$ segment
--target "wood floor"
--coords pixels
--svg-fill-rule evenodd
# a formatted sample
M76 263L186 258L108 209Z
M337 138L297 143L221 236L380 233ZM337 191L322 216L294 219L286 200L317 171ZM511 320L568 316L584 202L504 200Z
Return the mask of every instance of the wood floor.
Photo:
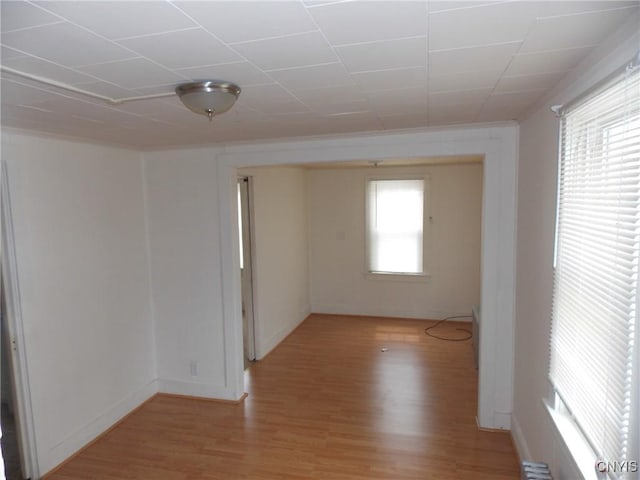
M46 479L51 480L86 479L166 479L283 480L306 479L341 480L406 479L517 480L520 473L509 433L479 431L475 424L477 383L470 341L446 342L425 336L423 329L430 323L421 321L312 315L264 360L253 365L246 373L247 397L243 404L232 405L158 395ZM465 334L454 329L461 325L445 324L437 333L454 337Z

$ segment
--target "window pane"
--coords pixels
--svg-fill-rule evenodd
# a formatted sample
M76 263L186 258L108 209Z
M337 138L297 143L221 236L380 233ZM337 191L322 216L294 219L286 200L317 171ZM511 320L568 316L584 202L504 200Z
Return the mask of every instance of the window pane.
M370 261L369 270L373 272L408 273L423 273L423 223L424 179L415 180L374 180L369 182L369 257Z

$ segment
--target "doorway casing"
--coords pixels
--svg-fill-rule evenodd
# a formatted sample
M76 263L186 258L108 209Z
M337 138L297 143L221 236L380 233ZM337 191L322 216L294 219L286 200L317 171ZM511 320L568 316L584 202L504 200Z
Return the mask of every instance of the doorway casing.
M6 163L2 160L1 169L0 193L1 241L3 252L2 268L1 272L7 311L2 313L7 317L6 327L11 347L7 355L10 359L11 369L10 373L14 389L14 413L18 438L22 473L25 478L40 478L31 402L30 387L23 327L19 284L18 279L13 229L12 212L8 184L8 180Z
M367 160L405 159L462 155L483 155L484 161L482 220L481 305L483 317L480 339L478 408L477 419L481 428L509 429L512 409L514 315L518 129L517 124L508 124L469 128L436 129L410 133L379 135L365 135L352 137L230 146L217 155L219 209L222 261L226 389L239 399L243 392L241 297L237 219L236 181L238 168L255 166L298 165L313 163Z
M242 318L243 322L243 342L244 360L249 362L256 361L256 327L254 305L254 254L255 250L253 228L254 224L253 215L253 207L252 178L248 176L239 176L238 181L238 206L239 212L238 221L241 226L239 242L242 242L241 257Z

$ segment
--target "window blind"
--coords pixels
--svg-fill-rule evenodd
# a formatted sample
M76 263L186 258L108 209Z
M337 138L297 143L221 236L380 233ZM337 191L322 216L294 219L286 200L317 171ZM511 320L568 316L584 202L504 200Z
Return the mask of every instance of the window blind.
M629 456L630 428L637 429L637 419L631 420L634 391L634 359L636 344L640 226L640 68L628 68L625 73L614 79L593 95L564 114L561 124L561 143L552 320L550 376L553 387L599 458L608 461L638 460ZM627 478L625 472L609 472L610 478Z
M368 186L368 228L369 272L406 273L415 274L423 272L423 227L424 179L409 179L407 180L370 180Z

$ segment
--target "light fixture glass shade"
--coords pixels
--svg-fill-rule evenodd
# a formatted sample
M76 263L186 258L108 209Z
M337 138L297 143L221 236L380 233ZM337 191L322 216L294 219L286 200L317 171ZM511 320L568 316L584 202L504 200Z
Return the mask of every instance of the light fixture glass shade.
M185 106L196 113L207 116L211 119L214 116L228 111L234 104L241 91L240 87L232 83L223 81L214 80L210 81L206 81L183 84L176 87L176 92Z

